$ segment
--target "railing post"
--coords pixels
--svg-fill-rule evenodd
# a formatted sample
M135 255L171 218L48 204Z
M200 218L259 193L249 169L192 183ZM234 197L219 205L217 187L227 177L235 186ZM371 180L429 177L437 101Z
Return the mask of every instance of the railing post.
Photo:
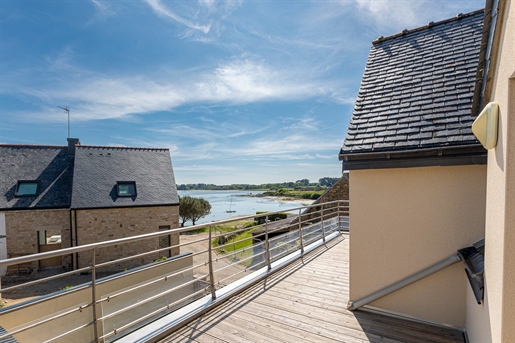
M301 213L301 209L299 207L299 212L298 221L299 225L298 226L300 242L300 246L301 254L304 254L304 247L302 231Z
M326 241L326 237L324 223L324 206L322 203L321 210L321 224L323 240L324 244Z
M209 268L210 286L210 290L212 298L214 301L216 298L216 293L213 267L212 248L212 226L210 226L209 229L209 234L208 243L209 247L208 248L208 260Z
M268 215L266 215L265 220L265 240L266 258L267 262L268 270L271 270L271 257L270 246L268 228Z
M93 255L92 258L92 310L93 316L94 330L95 342L99 342L98 322L97 313L97 304L96 299L97 301L96 292L96 250L94 247L92 250Z
M341 232L341 228L340 213L340 205L341 201L339 199L337 202L337 223L338 231Z

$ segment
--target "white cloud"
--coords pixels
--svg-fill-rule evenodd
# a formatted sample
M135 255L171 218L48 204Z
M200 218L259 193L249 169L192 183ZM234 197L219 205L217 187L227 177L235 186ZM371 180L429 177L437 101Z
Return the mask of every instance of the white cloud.
M180 35L183 37L192 37L194 40L207 42L212 40L207 35L218 37L223 30L223 21L237 8L241 5L241 0L199 0L198 2L192 1L173 1L165 2L162 0L144 0L158 16L170 19L183 26L186 30Z
M261 137L253 141L249 141L243 146L230 147L222 148L224 154L228 154L232 156L251 156L255 158L265 156L269 157L290 159L302 156L311 158L313 153L320 151L337 150L341 145L341 139L336 139L320 137L314 139L311 135L291 134L291 135L279 137L275 136Z
M97 19L102 19L113 16L116 14L107 4L106 2L99 0L91 0L94 6L97 10L96 20Z
M150 7L154 10L154 12L160 16L165 17L172 19L178 23L183 25L191 29L197 30L202 32L206 35L210 30L210 24L199 24L192 20L187 19L179 15L170 9L160 0L145 0Z
M406 29L411 29L426 25L429 21L440 21L448 18L450 12L455 11L454 15L460 12L466 12L479 9L484 7L484 0L459 0L455 1L439 0L419 0L415 1L397 0L355 0L359 11L365 15L365 20L375 24L382 30L389 29L395 31L385 34L394 34Z
M287 123L288 122L292 122L293 120L293 124L291 124L284 129L296 131L297 130L306 130L310 131L315 130L318 128L318 123L315 118L311 117L305 117L300 119L294 118L286 118Z
M302 73L284 69L278 70L264 64L247 59L234 61L219 66L212 70L193 70L189 72L163 72L159 77L137 76L101 76L70 66L68 57L72 53L67 50L50 61L53 73L46 84L35 86L25 86L20 79L21 75L6 76L5 80L11 77L13 82L3 82L11 87L1 89L5 93L16 93L33 96L48 104L51 111L42 113L47 120L56 119L52 104L61 103L69 105L72 109L75 120L80 121L127 117L132 115L171 110L182 105L203 102L218 104L229 103L241 104L273 100L288 100L321 96L331 92L327 85L322 85L315 81L306 79ZM59 70L65 68L69 77L63 80L59 77ZM42 117L39 111L35 119Z

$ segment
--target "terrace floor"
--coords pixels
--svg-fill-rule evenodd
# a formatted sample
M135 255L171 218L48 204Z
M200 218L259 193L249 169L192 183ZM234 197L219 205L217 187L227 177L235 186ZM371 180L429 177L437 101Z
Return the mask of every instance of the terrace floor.
M161 341L168 342L331 342L464 342L463 333L459 331L362 311L347 311L349 274L348 269L349 261L348 256L349 236L345 234L323 246L245 291L233 297L218 307L186 325Z

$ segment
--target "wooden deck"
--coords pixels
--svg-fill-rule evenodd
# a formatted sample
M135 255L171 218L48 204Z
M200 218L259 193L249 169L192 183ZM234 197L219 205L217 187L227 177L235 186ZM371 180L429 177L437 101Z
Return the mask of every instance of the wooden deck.
M233 298L162 340L161 342L296 342L448 342L464 342L463 334L458 331L360 311L351 312L345 309L348 299L348 235L342 239L338 239L317 250L306 257Z

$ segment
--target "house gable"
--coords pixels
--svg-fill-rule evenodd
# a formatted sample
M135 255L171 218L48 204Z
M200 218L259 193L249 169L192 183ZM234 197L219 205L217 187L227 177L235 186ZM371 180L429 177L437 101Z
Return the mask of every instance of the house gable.
M345 141L339 155L343 163L343 169L359 169L446 165L486 164L486 153L470 130L473 119L471 112L482 32L483 9L436 23L430 23L426 26L374 41L369 56Z

